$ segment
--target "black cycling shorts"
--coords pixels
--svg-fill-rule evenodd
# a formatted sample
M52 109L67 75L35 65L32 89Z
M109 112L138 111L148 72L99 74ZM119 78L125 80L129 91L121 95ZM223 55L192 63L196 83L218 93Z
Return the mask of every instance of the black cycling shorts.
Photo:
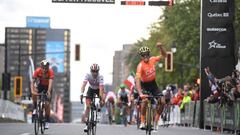
M46 94L48 90L48 85L43 85L39 84L37 87L38 93L44 92ZM51 98L52 96L48 98L48 102L49 100L51 103ZM51 91L51 96L52 94L52 89Z
M146 94L148 93L154 96L156 96L160 94L160 90L159 90L155 80L148 82L141 82L141 86L143 90L143 93Z
M38 93L45 92L43 93L47 93L48 89L48 85L44 86L46 85L40 85L40 83L37 87Z
M87 97L85 98L90 99L92 100L94 95L97 95L99 98L99 89L93 89L90 87L88 88Z

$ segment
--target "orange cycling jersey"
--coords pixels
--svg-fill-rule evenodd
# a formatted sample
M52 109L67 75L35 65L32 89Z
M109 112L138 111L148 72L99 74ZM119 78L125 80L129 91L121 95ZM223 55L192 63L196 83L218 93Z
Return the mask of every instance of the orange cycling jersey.
M136 73L136 77L140 78L142 82L149 82L155 80L156 75L155 64L156 62L160 61L161 57L159 56L155 57L151 57L148 62L149 63L145 63L143 60L138 64Z
M44 74L42 69L41 68L37 68L34 73L33 76L33 78L37 79L37 77L40 81L40 85L42 85L47 86L49 83L49 79L53 79L54 77L54 73L52 69L50 69Z

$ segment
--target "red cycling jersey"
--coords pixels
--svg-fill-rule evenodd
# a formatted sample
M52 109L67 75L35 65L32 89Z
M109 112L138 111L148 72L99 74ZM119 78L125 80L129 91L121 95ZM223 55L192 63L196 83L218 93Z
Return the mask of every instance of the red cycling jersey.
M159 56L155 56L157 57L152 57L150 58L148 63L145 63L143 60L138 64L136 73L136 77L141 79L142 82L149 82L154 80L156 76L155 64L159 61L160 61L161 57Z
M54 71L51 69L47 70L49 71L44 74L42 69L41 68L37 68L34 73L33 76L34 79L39 79L40 81L40 85L42 85L47 86L49 83L49 79L53 79L54 77Z

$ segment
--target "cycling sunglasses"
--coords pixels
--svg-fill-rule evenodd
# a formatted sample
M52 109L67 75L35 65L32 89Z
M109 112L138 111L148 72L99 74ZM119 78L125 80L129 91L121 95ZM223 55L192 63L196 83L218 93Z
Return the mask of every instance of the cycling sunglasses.
M143 58L148 57L150 56L149 53L145 53L140 55L142 56L140 57L145 57Z

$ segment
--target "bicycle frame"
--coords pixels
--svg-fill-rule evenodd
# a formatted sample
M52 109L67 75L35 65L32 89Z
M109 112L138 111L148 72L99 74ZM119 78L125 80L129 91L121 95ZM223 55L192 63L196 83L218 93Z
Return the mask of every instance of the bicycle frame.
M154 96L150 95L146 97L147 99L147 103L146 118L146 135L151 135L151 132L153 128L154 119L153 115L154 117L152 105L153 103L152 104L152 99L157 98L163 97L161 96Z

